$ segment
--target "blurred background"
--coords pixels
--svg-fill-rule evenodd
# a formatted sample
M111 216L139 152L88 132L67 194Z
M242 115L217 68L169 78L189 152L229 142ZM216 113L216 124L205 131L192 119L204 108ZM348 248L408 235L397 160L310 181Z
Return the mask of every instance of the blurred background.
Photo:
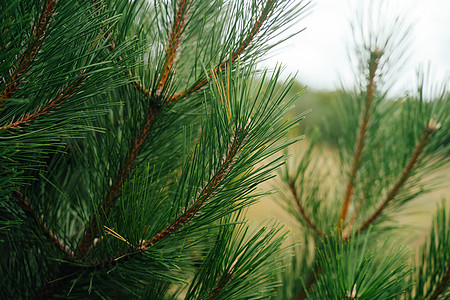
M269 54L263 65L272 67L281 62L286 68L285 74L296 73L298 81L309 86L309 90L323 90L330 91L340 87L340 82L344 81L347 85L353 82L352 69L349 64L348 58L349 48L354 44L350 24L354 18L355 10L364 4L365 0L347 0L343 1L327 0L316 0L311 2L307 12L297 25L289 30L287 34L304 30ZM398 83L393 88L392 94L399 95L402 91L412 89L411 80L415 80L418 66L430 64L436 77L441 79L450 73L450 0L396 0L388 2L393 12L397 12L405 18L405 22L414 24L411 34L409 52L405 53L408 58L407 63L404 67L404 72ZM299 5L307 3L309 1L298 1Z
M342 86L351 88L355 83L352 69L356 66L351 64L349 58L354 42L350 26L356 8L365 1L359 0L336 1L332 0L318 0L312 2L305 14L295 28L290 28L286 35L305 29L286 43L271 52L263 63L264 67L272 68L279 63L285 67L284 75L295 74L296 81L289 97L307 87L294 109L293 115L311 109L312 111L293 134L300 134L320 128L321 117L333 115L330 104L338 99L339 90ZM438 85L449 81L450 67L450 0L396 0L389 3L394 11L399 12L405 17L405 22L414 24L410 36L408 51L403 54L408 57L387 96L393 99L398 99L417 88L417 72L419 68L430 70L430 76ZM445 197L448 208L450 204L450 187L449 182L450 168L448 164L435 172L443 181L441 187L411 203L399 215L398 222L406 229L403 233L405 237L410 237L412 247L419 246L431 225L431 220L437 204ZM279 220L295 233L299 228L298 222L280 207L281 199L277 189L284 186L275 178L263 185L260 190L267 191L271 190L274 194L263 197L261 201L249 209L248 214L249 219L259 222L265 219L274 217ZM288 161L289 165L307 146L309 137L307 132L304 140L297 143L290 148L289 153L292 157ZM323 155L333 157L338 149L328 148ZM327 167L334 168L332 164Z

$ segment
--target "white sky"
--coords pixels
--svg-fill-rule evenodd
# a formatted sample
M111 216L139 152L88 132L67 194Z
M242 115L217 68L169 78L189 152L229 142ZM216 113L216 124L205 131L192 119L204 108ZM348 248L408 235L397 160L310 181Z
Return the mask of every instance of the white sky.
M286 66L286 73L298 72L297 79L313 89L333 89L339 87L341 79L348 82L352 77L347 56L347 46L352 44L349 23L349 16L355 6L363 4L365 0L314 0L314 6L310 14L297 24L295 31L305 27L307 29L278 48L264 64L273 67L278 61ZM450 0L390 0L389 4L397 7L401 13L406 12L407 20L415 24L411 37L410 57L399 83L394 89L394 93L405 88L412 89L417 67L430 64L433 73L433 77L443 82L445 75L450 75Z

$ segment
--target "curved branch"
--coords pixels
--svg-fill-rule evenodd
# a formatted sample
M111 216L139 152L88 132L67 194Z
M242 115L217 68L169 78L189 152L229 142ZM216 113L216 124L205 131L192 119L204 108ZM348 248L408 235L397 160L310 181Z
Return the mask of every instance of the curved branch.
M79 255L84 255L88 253L93 246L94 237L98 235L100 227L105 221L109 213L122 189L124 183L129 177L131 170L134 166L141 149L149 134L154 122L159 114L160 110L159 106L151 105L142 124L133 144L120 168L110 189L103 202L99 206L97 210L96 215L92 216L86 231L79 244L75 252ZM176 52L179 45L181 33L184 27L185 21L186 10L189 3L184 0L180 0L176 19L173 26L166 57L165 69L167 72L167 76L164 76L165 70L160 82L160 86L164 86L168 77L168 74L175 60ZM150 92L143 87L137 80L135 80L133 74L129 71L129 76L133 79L132 84L140 91L149 96L152 96ZM110 51L114 50L115 44L111 39ZM123 60L119 56L118 61Z
M369 76L366 101L362 111L358 136L353 157L345 194L344 201L342 205L341 211L337 226L339 229L346 222L347 215L354 189L354 183L356 176L361 164L362 151L364 150L366 135L372 110L371 108L376 85L375 78L376 72L378 68L379 60L382 54L381 50L376 50L371 53L371 57L369 63Z
M41 45L46 33L49 23L51 17L55 9L56 4L58 0L47 0L43 7L43 11L40 17L38 22L35 26L33 30L32 37L27 49L24 53L14 73L3 92L0 94L0 99L7 99L11 97L18 89L22 81L22 77L30 67ZM4 104L6 100L0 100L0 105Z
M72 257L74 253L68 246L64 244L64 242L57 238L57 237L44 223L40 217L36 215L32 209L30 204L18 190L14 191L15 196L18 200L26 216L34 222L37 227L39 227L44 234L46 239L57 247L69 257Z
M126 261L138 255L142 254L151 247L160 241L169 236L174 232L192 220L195 215L211 197L216 192L222 181L231 168L233 163L243 144L239 140L241 133L238 131L235 137L217 171L203 189L199 193L191 208L190 206L184 213L163 230L156 234L150 239L146 241L143 241L139 247L131 248L126 252L106 260L93 262L88 265L87 268L97 268L116 265L117 263Z
M450 282L450 262L447 263L447 268L446 273L440 284L436 290L433 294L429 299L432 300L437 300L441 294L441 293L445 291L445 290L448 286Z
M180 0L178 3L178 7L174 24L173 24L168 46L166 52L165 61L161 78L158 84L156 94L160 95L166 84L168 80L170 72L171 71L177 57L178 50L180 45L182 34L185 28L186 23L186 19L188 7L192 0L189 1L185 0Z
M157 107L150 106L147 116L136 137L132 147L128 153L109 191L104 200L98 208L96 214L92 217L83 237L82 238L75 252L79 255L83 255L88 253L93 245L93 239L99 232L100 225L103 224L112 207L115 203L117 197L121 191L124 183L127 179L136 161L142 146L147 138L151 128L159 113L159 108Z
M204 188L200 190L194 202L191 207L187 209L184 213L168 226L148 240L141 243L140 246L134 246L130 248L125 252L101 261L85 262L81 265L77 264L73 259L69 259L68 263L74 263L68 267L75 268L90 269L109 268L132 259L137 256L143 254L151 247L188 223L211 197L222 184L223 178L231 169L232 165L242 146L246 143L245 136L246 130L245 127L236 132L227 151L218 167L217 172L211 178ZM63 267L44 288L38 294L38 296L52 294L55 289L54 283L60 286L66 283L69 278L70 272L66 271Z
M49 113L77 91L77 90L84 82L88 76L84 76L77 79L73 80L71 84L66 87L58 96L51 101L45 106L41 108L39 108L33 113L22 116L16 121L4 126L0 126L0 130L12 129L20 127L32 121L37 119L42 116ZM84 70L79 74L82 76L85 70Z
M290 180L289 184L289 188L295 200L298 209L300 214L307 225L313 232L321 237L326 237L326 234L317 227L317 226L307 214L303 206L302 205L300 200L298 196L297 189L294 182Z
M262 26L267 19L272 8L273 0L268 0L261 13L257 20L250 31L242 42L234 51L232 55L218 65L214 71L214 73L218 73L223 70L227 68L227 66L235 62L247 49L261 29ZM208 78L205 76L197 81L194 86L172 96L170 103L178 99L178 98L186 96L196 92L207 84Z
M370 224L371 224L380 217L382 213L389 203L394 199L409 177L416 166L422 154L425 147L428 143L430 139L432 134L441 126L432 119L426 126L419 140L409 161L398 179L383 201L379 204L377 209L371 216L366 219L355 233L355 235L368 228ZM349 239L350 233L344 237L344 240Z
M214 175L205 188L201 191L196 203L193 207L188 210L173 223L168 227L159 233L155 235L152 239L143 245L144 250L148 248L169 235L177 229L188 222L203 205L213 194L217 189L221 182L224 176L228 173L236 155L238 151L238 144L239 132L238 135L233 141L232 145L229 149L223 161L217 174Z
M208 300L213 300L229 282L229 281L233 279L233 274L229 272L229 273L226 274L224 279L222 281L217 287L217 288L213 290Z

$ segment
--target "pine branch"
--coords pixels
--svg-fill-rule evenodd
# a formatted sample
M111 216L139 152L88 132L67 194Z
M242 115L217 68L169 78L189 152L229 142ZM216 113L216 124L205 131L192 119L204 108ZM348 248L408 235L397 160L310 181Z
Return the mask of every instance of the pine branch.
M311 270L311 271L305 283L304 284L304 288L298 294L295 298L295 300L299 300L306 299L307 295L307 292L310 292L312 288L313 285L316 281L317 276L319 276L320 272L320 270L318 269L316 270Z
M131 85L133 86L140 92L146 96L147 96L150 98L152 95L152 93L141 84L136 78L130 70L127 74L127 72L123 72L125 73L123 74L131 79ZM114 50L116 46L113 40L111 39L110 38L110 43L109 47L108 47L111 52L114 51ZM121 62L123 60L121 55L117 59L118 62Z
M49 113L60 105L64 101L76 92L80 86L84 83L88 76L83 76L86 70L82 70L79 75L79 78L73 80L71 84L69 85L56 97L43 107L39 107L35 112L22 116L16 121L0 127L0 130L12 129L20 127L26 124L39 118L40 117Z
M213 73L218 73L226 69L230 65L237 61L237 60L247 49L261 29L261 28L265 21L267 21L270 12L273 6L274 0L267 0L266 4L262 10L260 15L255 23L252 28L250 32L247 33L246 37L239 46L234 51L231 56L219 64ZM181 92L176 94L171 97L170 102L176 101L178 98L187 96L196 92L206 85L208 81L208 77L204 77L199 79L195 85Z
M160 95L166 84L168 80L170 72L176 60L178 51L181 41L182 34L185 28L186 23L186 19L188 11L188 7L193 0L179 0L178 5L175 22L173 24L168 46L166 52L165 61L162 74L158 86L156 93L158 95Z
M204 204L214 193L221 184L222 180L230 169L235 158L239 151L242 144L237 141L241 133L238 132L222 163L220 164L218 172L213 176L206 186L199 194L196 201L194 201L194 205L185 212L167 227L155 235L151 239L142 242L140 246L132 249L128 252L103 261L97 261L92 263L89 267L92 268L92 267L96 268L102 266L114 265L119 261L127 260L135 255L142 254L147 250L158 242L164 239L190 221Z
M45 224L40 217L36 215L32 209L30 204L18 190L14 191L15 196L19 201L20 205L26 216L35 223L35 224L43 233L45 237L49 242L53 244L69 257L72 257L74 253L69 246L65 245L64 242L59 239Z
M21 116L17 121L13 122L13 121L7 125L0 127L0 130L11 129L20 127L40 117L49 113L56 108L62 103L75 93L88 78L90 75L85 75L86 71L86 65L89 57L91 53L92 48L97 45L100 39L101 38L106 35L106 34L112 26L105 30L106 27L103 27L95 41L93 42L89 51L82 66L83 68L78 74L76 78L52 100L48 104L43 107L39 107L35 112ZM52 7L52 13L56 2L56 0Z
M104 223L108 214L115 203L117 197L120 193L123 187L124 182L127 180L140 152L141 148L149 134L151 128L159 113L160 109L159 107L155 107L151 105L148 110L146 118L139 131L136 137L132 147L128 153L108 193L105 198L104 202L100 205L97 211L97 214L92 217L90 223L87 227L86 231L79 244L75 252L78 255L84 255L88 253L93 245L93 239L98 234L100 225Z
M24 52L15 71L12 71L13 75L10 80L5 89L0 96L0 99L7 99L11 97L18 89L22 81L23 76L31 66L32 63L45 37L46 32L51 18L54 12L56 4L58 0L47 0L43 7L42 13L37 24L35 26L33 30L33 35L27 49ZM0 105L4 104L6 100L0 100Z
M294 182L290 180L289 184L289 188L295 200L296 205L300 214L303 218L305 222L312 231L319 236L323 238L327 235L317 227L317 226L311 219L307 214L304 208L300 202L300 200L298 196L297 189Z
M229 272L229 273L226 274L225 277L222 281L217 287L217 288L212 291L210 296L208 299L208 300L212 300L220 294L220 293L228 283L228 282L234 278L233 274Z
M130 77L132 86L133 86L139 91L145 95L150 97L151 96L151 92L144 87L136 78L130 70L128 73L124 71L124 75ZM110 44L108 48L112 52L115 50L116 46L114 41L111 37L109 41ZM94 7L94 11L95 9L97 16L99 13L98 14L99 5L95 3L97 3L97 0L93 0L91 1L95 4ZM118 55L117 62L121 62L123 60L122 56Z
M439 298L443 292L447 289L449 284L450 284L450 262L447 263L447 268L445 276L439 285L435 292L430 298L430 300L435 300L439 299Z
M364 148L367 131L372 110L371 107L376 86L375 77L378 67L380 58L383 53L379 50L375 50L371 55L369 63L369 76L366 100L361 117L358 136L352 161L352 167L351 167L344 199L342 206L339 220L337 226L339 229L345 223L354 188L354 183L356 176L361 164L362 153Z
M45 3L42 9L35 4L27 5L27 0L21 0L7 6L7 17L13 7L14 17L7 22L19 20L17 28L21 29L20 34L26 36L36 26L37 38L30 36L25 42L18 38L12 39L11 48L15 47L10 56L15 58L9 75L2 75L7 86L4 93L9 95L9 89L13 90L10 98L20 103L28 100L35 106L30 109L21 106L18 110L8 111L9 119L5 114L1 130L11 130L23 127L30 130L30 141L35 142L29 150L26 143L14 145L13 150L18 149L26 154L41 146L42 156L51 150L53 140L57 141L61 138L79 138L79 129L103 128L108 131L110 123L115 123L108 116L83 120L78 127L64 121L80 115L77 109L80 105L71 99L87 100L91 104L86 112L90 117L99 115L99 109L117 104L106 102L111 98L127 98L137 94L126 95L126 92L133 92L135 88L146 95L134 103L127 103L126 107L111 107L111 118L118 117L133 128L130 134L128 127L117 132L109 131L112 135L102 140L108 145L122 149L110 156L106 153L93 151L103 147L95 137L73 142L73 157L66 159L58 156L52 157L49 167L53 167L55 175L49 183L59 192L69 195L63 210L57 210L58 219L65 223L64 228L69 231L75 230L80 216L84 216L84 231L73 252L64 245L40 218L47 220L43 215L32 212L35 204L31 205L23 197L19 200L26 216L34 228L42 229L40 240L48 240L66 252L63 259L43 257L39 251L34 253L25 251L24 256L29 255L33 259L22 268L10 274L19 278L27 277L26 287L21 290L20 281L10 290L26 297L35 293L35 298L47 299L54 297L62 297L68 292L67 296L78 297L87 292L92 297L122 296L127 293L139 297L144 295L154 286L159 288L164 285L165 289L182 277L173 274L172 266L182 266L197 249L209 250L210 242L209 238L215 234L215 229L206 235L197 232L192 235L192 231L204 230L210 223L214 223L228 214L241 210L254 201L256 196L250 193L256 185L269 177L271 172L281 163L281 157L262 167L253 168L253 163L262 161L290 143L280 141L294 122L279 120L287 108L281 98L286 94L284 90L279 95L272 91L266 92L261 83L254 102L248 102L253 95L247 83L253 80L248 78L255 73L254 69L243 72L235 64L242 55L246 61L252 60L248 65L253 67L253 59L260 55L260 49L268 49L272 46L265 46L265 36L263 32L275 32L293 18L297 9L289 9L285 14L281 13L281 18L276 20L271 12L278 8L274 0L267 0L263 3L254 2L250 8L243 3L232 7L243 9L243 13L236 18L236 25L242 27L237 35L230 31L225 35L218 31L215 24L207 40L201 31L210 29L201 18L194 18L191 37L200 39L195 50L205 49L206 53L201 53L199 57L220 57L214 70L219 72L229 67L230 72L228 82L240 81L233 92L240 90L242 94L233 95L233 108L226 100L223 108L216 98L207 93L206 98L211 100L212 109L209 113L213 124L219 126L205 129L202 133L206 145L195 149L194 162L186 160L184 166L188 171L181 177L190 182L186 185L173 182L169 191L151 188L161 184L160 178L154 178L161 175L166 179L166 171L173 172L174 177L180 161L178 158L166 164L166 158L177 155L183 150L192 150L198 124L197 121L204 116L193 111L186 117L180 115L179 123L171 124L164 118L164 126L168 125L170 130L161 136L161 147L151 154L157 157L156 165L150 164L154 169L151 177L146 177L144 186L132 183L131 176L143 158L143 154L148 152L146 147L153 131L160 127L159 120L166 112L172 116L173 111L164 111L171 102L176 101L171 96L159 95L170 89L172 77L178 63L177 58L184 40L183 34L187 31L191 32L191 21L188 7L194 2L190 0L182 0L172 1L176 8L174 16L165 3L155 4L155 16L156 22L145 25L134 23L133 18L144 16L140 8L146 8L147 1L120 1L116 8L124 13L115 14L115 10L111 8L111 15L103 17L103 7L97 4L102 2L94 0L74 3L68 1L63 3L57 0L40 0L39 3ZM126 38L137 33L153 38L154 31L162 35L165 25L172 27L172 32L167 35L168 43L163 43L162 50L167 55L159 57L160 43L159 36L155 39L155 43L145 55L139 56L139 52L128 53L137 57L137 61L141 61L154 59L158 68L149 71L155 81L150 89L152 94L139 82L130 70L135 70L131 66L133 59L114 53L108 53L108 49L115 52L116 48L114 41L103 33L111 29L119 19L122 24L120 36ZM118 227L133 224L125 228L132 234L144 235L144 241L129 243L128 251L114 242L110 245L106 245L111 252L102 252L99 257L90 253L99 235L115 233L111 230L101 230L107 221L118 221ZM118 288L108 289L110 285L117 282L116 272L105 274L101 268L108 268L133 257L146 260L146 264L139 270L133 269L139 262L129 261L130 265L119 265L126 273L120 275L131 275L131 267L138 277L144 277L145 281L135 278L128 278L129 289L123 291ZM235 286L229 280L239 281L241 269L237 267L231 271L218 271L219 276L228 277L225 282L214 280L206 291L206 298L211 297L217 298ZM247 257L251 258L249 262L256 266L265 265L266 284L273 281L273 268L281 269L279 259L273 264L265 264L268 254L282 252L282 251L267 251L267 255L260 256L260 249L265 249L264 244L260 247L249 248ZM170 252L182 245L177 242L179 233L189 239L194 237L195 248L187 250L183 249L183 257L178 256L154 258L149 255L166 248L168 242ZM221 14L222 3L219 1L213 5L200 3L197 10L213 13L217 19L225 24L227 20ZM125 83L116 77L119 66L131 80L126 81L135 87L127 90L116 90L116 85ZM141 210L136 210L134 200L148 198L139 196L156 194L158 203L145 203ZM109 220L122 199L125 206L129 204L134 210L128 210L126 215L114 215L119 219ZM163 198L173 192L172 185L183 189L177 190L174 199L178 202L172 207L167 206ZM63 122L68 127L62 127L60 132L48 131L46 124L54 122ZM52 197L42 197L43 205L49 214L55 209ZM141 217L151 224L156 217L157 223L155 228L147 224L144 231L135 230L142 222L135 217ZM131 49L135 41L115 40L120 49ZM163 152L165 145L168 149L173 145L177 145L174 154ZM181 128L193 129L193 134L178 131L175 133L171 130ZM276 243L270 243L269 250L281 248L281 241ZM149 284L135 293L132 288L142 283ZM99 186L105 188L99 198L94 195ZM33 186L30 193L42 194L42 190ZM200 75L197 79L209 81L211 75ZM26 168L31 160L31 155L24 158ZM69 164L72 176L66 174L65 169ZM89 204L89 198L97 201L92 208ZM156 267L156 272L145 270L149 262L149 268ZM198 71L198 64L193 67L191 75ZM202 41L207 41L212 44L203 48ZM39 25L21 26L31 21ZM102 281L93 285L93 280L101 277ZM16 79L8 81L14 70ZM200 173L190 167L204 168ZM21 264L19 256L12 263ZM254 263L252 254L260 259ZM104 165L108 171L103 173L101 169ZM236 72L235 77L231 77L231 70ZM40 133L46 134L41 142ZM0 101L7 106L9 100ZM123 256L110 257L124 252ZM189 62L183 66L191 67L191 62ZM139 179L146 176L137 173ZM252 20L247 24L238 22ZM188 193L190 197L184 198L184 193ZM251 142L247 143L246 137L251 138ZM228 60L224 60L230 49ZM229 124L222 124L228 120L224 117L228 117ZM275 283L267 285L272 289ZM106 258L105 262L95 261ZM253 269L249 267L243 274ZM62 237L71 236L69 232ZM104 174L110 174L109 176L99 177ZM267 26L273 24L273 30ZM28 40L31 46L27 50ZM240 128L238 124L247 124ZM89 173L88 178L81 177ZM111 27L104 27L107 22ZM231 120L235 115L238 120ZM17 143L21 142L19 134ZM221 139L217 144L215 138ZM227 96L230 97L229 86ZM198 108L191 105L190 109ZM25 127L30 123L34 126ZM219 39L214 39L218 33ZM33 276L39 279L33 281ZM186 143L180 145L181 140ZM134 190L127 190L130 186ZM152 228L150 234L146 233ZM110 82L111 77L115 82ZM234 20L233 16L227 16ZM5 28L10 26L8 22ZM116 64L117 68L110 64ZM263 12L259 15L261 8ZM227 141L231 135L232 139ZM123 144L112 144L118 142ZM117 233L116 237L121 238Z
M87 265L85 264L78 266L85 269L96 269L115 266L118 262L124 262L138 255L144 254L150 247L168 236L173 232L191 220L194 215L213 194L220 184L223 178L230 169L235 157L239 151L240 147L242 143L238 144L238 140L236 137L228 151L218 171L199 195L195 205L189 209L172 224L149 240L143 242L141 246L129 249L126 253L101 261L96 261ZM60 286L66 283L69 278L67 276L71 273L66 269L60 269L49 283L38 292L36 299L44 299L53 293ZM239 133L238 131L237 137L239 137Z
M205 188L201 191L195 205L186 212L181 216L171 225L159 233L155 235L152 239L143 245L144 250L148 249L148 248L169 235L177 229L187 223L203 205L213 194L217 189L221 182L224 176L228 173L235 158L238 152L239 148L242 144L239 145L238 143L241 133L237 132L236 136L233 140L233 142L226 155L218 171L209 182Z
M126 158L115 179L113 184L106 197L104 202L100 205L97 211L97 215L92 217L89 225L76 250L77 255L84 255L89 252L93 245L93 239L99 232L100 224L103 224L122 189L124 182L127 180L139 154L142 146L146 140L150 132L151 127L159 114L160 108L151 103L145 119L135 139L133 146L128 153ZM178 7L176 20L173 26L168 49L166 55L165 71L163 73L159 86L162 89L167 82L168 74L174 63L177 49L180 41L181 33L184 28L186 11L188 2L181 0ZM131 82L137 89L147 95L151 96L151 93L142 86L136 79ZM114 50L115 44L111 39L110 50ZM134 79L133 75L130 71L129 76ZM119 61L123 58L119 57Z
M425 127L423 132L419 140L409 161L395 184L387 195L385 199L381 202L376 210L370 217L366 219L355 233L356 235L368 228L370 224L371 224L379 218L384 210L390 202L394 199L409 177L416 166L421 156L423 151L428 143L432 135L440 126L433 118ZM349 232L343 239L347 239L351 236Z

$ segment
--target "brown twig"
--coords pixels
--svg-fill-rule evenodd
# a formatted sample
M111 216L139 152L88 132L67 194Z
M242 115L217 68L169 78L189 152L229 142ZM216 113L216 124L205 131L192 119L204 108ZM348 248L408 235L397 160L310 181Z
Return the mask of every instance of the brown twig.
M43 107L39 107L35 112L22 116L16 121L4 126L0 126L0 130L11 129L19 127L44 115L48 113L53 109L54 109L73 94L85 81L89 76L84 75L87 69L82 69L79 73L77 78L73 80L62 92L51 101ZM93 42L85 61L82 66L83 68L85 67L92 48L97 44L100 37L106 34L106 32L102 34L105 28L103 27L97 39ZM54 4L59 0L55 0L53 2L52 13L54 9Z
M127 180L140 152L142 146L150 133L150 130L160 111L159 107L155 105L151 105L146 115L146 117L125 160L120 168L118 173L103 203L98 207L96 215L91 218L89 225L76 250L77 255L84 255L89 252L93 245L93 239L99 233L99 229L109 213L122 189L124 182ZM184 27L186 11L188 2L181 0L178 6L176 19L172 29L173 30L170 37L169 46L167 50L165 68L169 72L175 60L175 56L179 43L181 33ZM136 80L130 71L129 76L133 79L132 84L140 91L149 96L152 94L147 90ZM165 86L167 77L164 76L164 70L159 86ZM110 51L114 50L115 46L114 42L110 40ZM119 55L118 61L123 60Z
M340 215L337 226L339 229L346 222L347 215L354 189L354 183L356 176L361 164L362 153L364 148L367 131L372 110L371 108L376 85L375 76L378 68L379 60L382 54L381 50L375 50L371 55L369 66L369 77L368 81L366 101L362 111L358 135L354 153L352 160L352 165L350 171L343 203L342 206Z
M24 51L23 55L18 64L18 65L13 73L14 74L9 81L6 87L0 96L0 99L7 99L11 97L18 89L22 81L23 76L30 67L33 60L38 52L46 33L46 30L48 27L50 19L55 9L56 4L58 0L47 0L43 6L43 10L38 22L35 26L33 30L33 35L29 44L27 50ZM0 100L0 105L4 104L6 100Z
M152 96L152 93L141 84L136 78L130 70L128 73L124 71L124 75L130 77L131 81L131 85L135 87L138 91L147 96L150 97ZM110 39L109 51L114 51L114 50L116 46L113 40L111 39ZM117 61L120 62L123 60L121 56L118 56Z
M222 281L217 287L217 288L212 291L210 297L207 299L209 300L213 300L223 289L229 282L234 277L232 273L231 274L230 272L226 274L225 277Z
M64 242L57 238L57 237L46 225L39 216L36 215L32 209L30 204L20 192L17 190L13 192L15 196L18 200L23 210L27 217L33 221L37 227L39 227L44 234L47 240L51 243L57 246L60 250L64 252L66 256L71 257L73 256L73 251Z
M159 83L157 89L156 94L160 95L166 84L168 80L170 72L174 64L177 57L178 49L180 45L182 34L185 28L186 20L187 13L189 4L192 0L189 1L185 0L180 0L178 3L178 7L174 24L173 24L168 46L166 52L165 62Z
M143 245L144 250L161 240L169 235L182 225L186 224L212 195L220 184L223 178L229 170L239 149L238 139L239 139L240 132L238 132L222 163L218 171L209 182L207 185L200 193L197 200L195 202L196 204L188 210L174 222L168 227L156 235L151 239Z
M193 205L167 227L156 234L151 239L142 242L140 246L131 248L127 252L105 260L92 262L87 268L96 268L116 265L117 263L126 261L131 258L144 253L144 252L157 243L167 237L187 223L192 219L199 210L215 192L221 184L222 180L231 168L236 156L238 153L243 142L238 140L242 134L241 132L237 132L236 137L235 137L218 169L217 173L213 175L211 179L199 193Z
M219 65L213 72L217 73L226 69L228 65L233 63L244 53L255 37L259 32L264 22L268 19L269 13L272 7L273 0L268 0L261 13L251 30L241 44L235 50L232 55L222 62ZM197 91L206 85L208 81L208 77L204 77L198 80L194 86L172 96L170 102L174 101L181 97L189 95Z
M42 108L38 108L35 112L22 116L16 121L12 122L7 125L0 127L0 130L3 130L17 128L26 124L44 115L49 113L58 106L64 101L72 95L84 82L88 76L84 76L73 80L71 84L66 87L61 93L46 105ZM85 70L83 70L80 75L81 76Z
M365 198L364 195L363 195L361 200L358 202L356 207L351 215L349 223L345 225L344 229L342 231L342 236L348 236L357 218L359 213L362 206L362 203L365 202Z
M102 204L98 207L96 215L92 217L89 224L86 228L86 231L79 244L75 252L78 255L83 255L87 254L92 246L94 237L99 233L99 225L105 221L108 214L114 204L117 197L121 191L124 183L127 179L136 161L141 148L149 134L151 128L159 113L159 108L157 107L150 106L146 118L139 131L131 148L126 157L111 187Z
M182 33L184 31L186 22L186 16L189 4L193 1L179 0L177 8L177 12L175 22L174 22L166 51L165 61L162 74L157 88L156 95L160 95L168 80L170 72L176 60L178 51L180 45ZM127 76L130 77L132 85L139 91L145 95L151 97L152 93L141 84L136 78L131 71L123 73ZM115 43L111 38L109 48L112 52L115 48ZM120 55L116 61L122 61L122 57Z
M377 209L371 216L366 219L355 233L355 235L368 228L370 224L371 224L380 217L382 213L389 203L394 199L409 177L416 166L420 158L425 147L429 141L432 135L440 126L440 124L437 124L433 118L426 126L419 140L409 161L405 167L402 173L392 188L386 196L384 200L379 204ZM343 238L345 240L349 238L349 234Z
M321 272L320 269L316 269L318 270L311 270L311 271L305 283L304 282L304 287L305 288L301 289L300 293L296 295L295 300L302 300L306 298L307 294L307 292L310 292L312 287L316 280L316 278L320 273Z
M289 183L289 188L295 200L295 202L300 213L303 219L310 229L315 233L321 237L326 237L326 234L317 227L317 226L311 219L307 214L304 208L301 203L300 199L298 195L297 188L294 182L292 181L290 182Z
M441 294L441 293L445 291L445 290L448 286L450 282L450 262L447 263L447 268L446 273L440 284L436 290L433 294L429 299L432 300L437 300Z

